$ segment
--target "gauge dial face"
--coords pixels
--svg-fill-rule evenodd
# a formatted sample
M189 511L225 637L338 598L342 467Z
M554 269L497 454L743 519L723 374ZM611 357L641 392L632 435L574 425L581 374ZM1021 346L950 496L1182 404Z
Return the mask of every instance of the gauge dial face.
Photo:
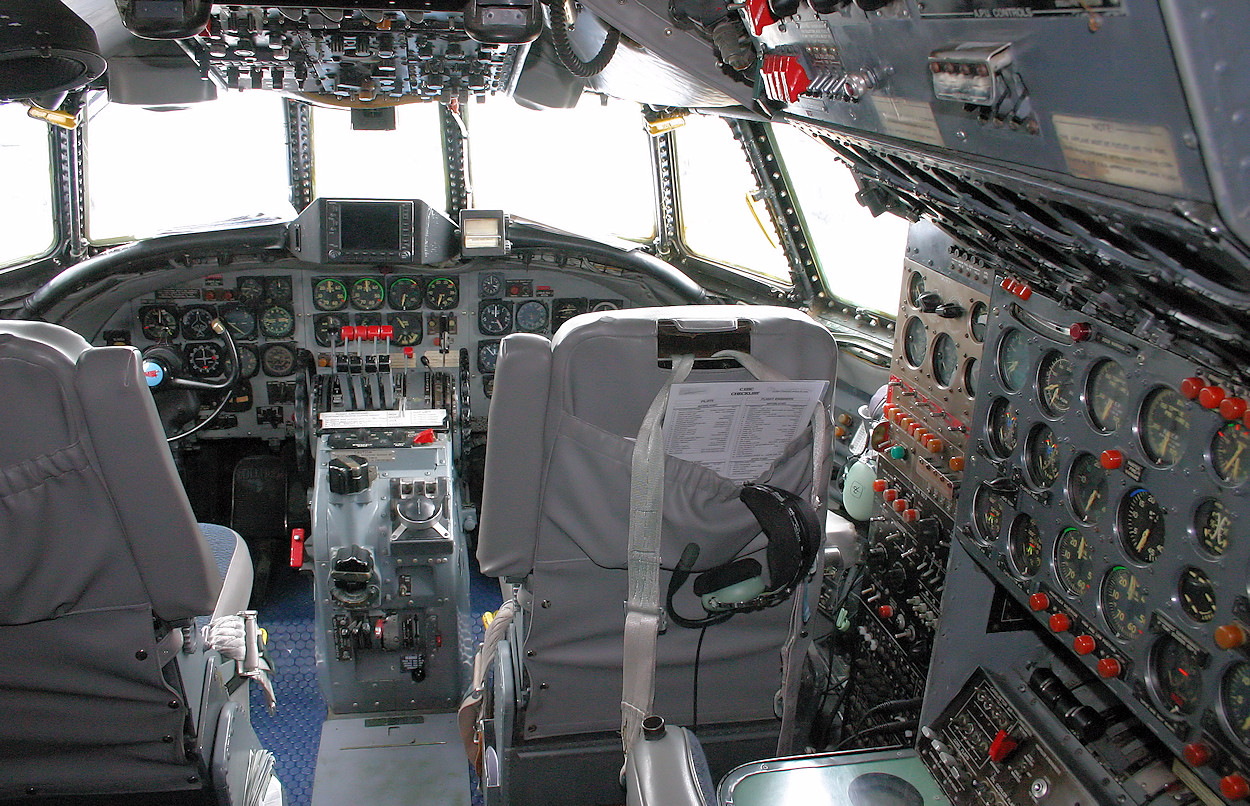
M431 279L425 288L425 299L428 306L436 310L450 310L458 304L460 296L457 282L451 278L442 277Z
M1223 555L1229 547L1232 533L1233 519L1230 511L1219 499L1207 499L1198 508L1195 515L1195 528L1199 545L1210 554L1217 556Z
M587 308L586 299L567 298L554 300L551 313L552 329L556 330L573 317L586 312Z
M970 311L969 318L970 333L973 339L978 343L984 343L987 331L989 310L986 303L979 301L973 304Z
M1151 675L1157 697L1167 713L1178 716L1191 713L1197 708L1203 691L1203 676L1202 660L1199 655L1171 636L1164 636L1154 645L1150 660Z
M379 280L369 277L357 278L352 284L349 293L349 300L352 307L358 310L369 311L377 310L382 307L385 299L385 294L383 286Z
M549 321L548 310L546 304L537 300L527 300L518 306L515 313L515 318L517 329L522 332L535 333L544 331Z
M1082 596L1094 585L1095 564L1090 543L1082 532L1074 527L1067 527L1060 534L1056 541L1055 550L1055 568L1058 579L1064 588L1074 596Z
M1106 575L1102 584L1100 599L1105 619L1115 634L1121 638L1131 640L1140 637L1146 633L1150 612L1146 600L1146 593L1135 574L1126 566L1115 566Z
M348 295L346 286L339 280L335 278L323 278L315 282L312 292L314 308L321 311L337 311L347 307Z
M1075 459L1069 473L1068 490L1069 500L1073 511L1080 520L1087 522L1097 521L1107 510L1108 480L1106 471L1101 465L1098 459L1092 455L1082 453Z
M918 318L913 317L906 324L904 334L904 356L909 365L918 369L923 364L927 348L927 337L923 322Z
M420 308L423 300L423 286L417 279L409 277L400 277L391 282L388 289L388 299L390 307L399 311L412 311Z
M382 322L382 314L370 312L372 313L359 313L355 315L355 320L356 326L380 326Z
M205 307L198 306L184 309L179 320L180 329L183 337L189 340L205 340L211 338L213 334L211 324L214 318L213 312Z
M201 378L215 376L221 374L223 364L222 353L215 343L209 342L202 342L185 345L184 352L188 370L193 375Z
M259 369L259 358L255 348L250 345L238 345L238 349L240 361L240 378L247 379L256 375Z
M232 306L227 308L221 313L221 320L235 339L254 339L257 331L257 319L250 309L239 306Z
M1039 366L1038 379L1039 399L1044 410L1053 416L1067 411L1071 406L1073 395L1073 367L1071 362L1064 354L1053 351L1044 356Z
M259 303L264 297L265 290L263 280L258 277L245 276L238 278L235 296L236 301L245 305L254 305Z
M949 334L942 333L934 341L932 353L932 366L935 380L939 386L950 388L956 370L958 366L958 350L954 340Z
M1185 448L1185 440L1190 428L1190 415L1187 402L1178 392L1166 387L1161 387L1150 393L1143 404L1141 415L1141 432L1143 447L1149 459L1156 465L1165 466L1175 464L1181 458Z
M488 272L481 275L479 279L479 296L486 298L500 297L503 290L503 275Z
M1222 713L1228 730L1243 746L1250 746L1250 663L1240 662L1229 668L1222 681L1220 700Z
M1126 551L1134 558L1145 563L1151 563L1162 554L1165 540L1165 513L1153 494L1142 487L1131 491L1122 499L1119 510L1119 525L1121 541Z
M985 541L995 540L999 535L1002 527L1004 510L1009 507L1010 503L1004 495L983 484L977 490L974 500L973 508L974 522L980 537Z
M261 366L266 375L273 377L284 377L293 374L295 370L295 353L289 346L281 344L272 344L265 347L261 357Z
M1032 431L1026 444L1025 457L1031 479L1039 487L1048 488L1058 479L1060 462L1059 443L1054 433L1048 426L1038 425Z
M480 342L478 346L477 357L477 367L479 372L484 373L493 373L496 367L499 351L499 342L494 340Z
M271 305L263 310L259 319L260 330L267 338L286 338L294 332L295 326L294 316L291 310L281 305Z
M423 316L419 313L390 313L387 318L387 323L393 328L392 344L401 347L415 346L423 341Z
M1000 397L995 399L991 405L988 420L988 441L992 452L999 458L1007 458L1013 453L1018 443L1018 435L1017 431L1018 419L1008 400Z
M1104 360L1092 367L1087 380L1087 404L1090 417L1095 426L1105 432L1112 432L1118 429L1124 420L1129 392L1127 376L1121 366L1112 360Z
M966 394L971 398L975 398L977 391L977 376L978 362L976 358L971 358L965 363L963 375L963 383Z
M1035 521L1026 514L1020 514L1012 523L1009 539L1009 554L1012 565L1019 576L1029 578L1034 577L1041 568L1043 557L1040 532Z
M1024 386L1028 379L1029 359L1029 350L1025 336L1020 330L1011 329L1005 334L1000 342L998 354L998 366L1003 385L1012 392L1018 391Z
M482 381L484 394L488 399L493 396L494 382L494 378L492 374L487 376L483 377Z
M318 345L325 347L341 347L345 344L342 334L342 328L347 325L347 317L339 314L323 314L316 317L314 321L314 336Z
M497 301L491 301L480 304L478 315L478 325L480 334L491 336L499 336L510 332L512 327L512 309L508 303Z
M1216 597L1214 585L1208 576L1198 568L1188 567L1182 574L1178 588L1179 601L1183 611L1196 621L1203 623L1211 621L1215 617Z
M291 278L287 276L266 277L265 286L265 295L268 300L273 303L288 303L292 301L293 297L293 286Z
M1232 484L1242 484L1250 475L1250 437L1250 429L1241 422L1230 422L1217 431L1212 444L1211 460L1213 468L1220 478Z
M914 307L918 307L920 295L924 293L925 289L925 280L924 275L920 272L913 272L910 276L908 282L908 297L910 304Z
M591 312L601 312L612 311L621 309L621 302L614 300L593 300L589 303Z
M173 310L164 306L151 306L140 309L139 318L141 332L144 337L152 341L167 341L178 337L178 318Z

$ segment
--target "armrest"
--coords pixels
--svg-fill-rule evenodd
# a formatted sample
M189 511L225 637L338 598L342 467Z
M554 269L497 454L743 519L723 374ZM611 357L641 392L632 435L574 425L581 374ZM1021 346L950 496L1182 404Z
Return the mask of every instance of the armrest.
M666 727L660 717L652 716L644 720L644 733L634 744L629 754L625 770L626 806L715 806L715 791L702 747L693 733L683 727Z

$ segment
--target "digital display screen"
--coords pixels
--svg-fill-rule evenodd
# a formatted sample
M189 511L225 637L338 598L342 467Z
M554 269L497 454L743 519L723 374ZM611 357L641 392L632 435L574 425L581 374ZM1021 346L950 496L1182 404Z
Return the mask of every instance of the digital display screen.
M364 203L342 202L339 206L341 232L340 247L345 251L399 251L404 247L401 231L401 205L388 203Z

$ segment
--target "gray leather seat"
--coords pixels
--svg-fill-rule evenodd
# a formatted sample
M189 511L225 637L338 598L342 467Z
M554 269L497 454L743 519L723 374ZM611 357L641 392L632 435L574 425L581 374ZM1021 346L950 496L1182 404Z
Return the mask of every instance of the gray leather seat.
M235 532L212 526L213 547L197 524L177 474L133 347L90 347L81 337L59 326L37 322L2 321L0 329L0 659L0 798L34 802L231 802L243 789L250 749L260 749L247 717L246 685L231 696L226 687L233 664L202 648L194 619L245 609L251 574L246 550Z
M515 707L495 701L497 746L503 802L563 802L551 760L572 753L583 760L602 749L601 768L609 783L602 797L621 799L615 776L619 772L624 608L626 598L631 451L643 417L670 372L657 362L659 322L675 323L676 329L706 335L710 343L739 323L750 327L750 354L790 380L828 380L825 405L832 399L838 349L828 330L798 311L775 307L695 306L628 310L575 317L551 340L525 333L507 337L501 346L490 413L478 556L483 573L515 582L523 609L504 651L515 671L496 697L513 698ZM790 605L742 614L705 631L698 664L700 733L715 768L776 752L777 724L774 699L781 685L779 648L789 634ZM660 589L662 593L687 543L701 546L695 574L748 554L763 558L759 523L737 497L740 486L706 468L670 457L666 460ZM670 626L658 639L654 712L677 726L693 722L693 681L700 630ZM803 495L812 487L812 430L791 443L763 481ZM697 363L687 382L739 382L756 380L743 367L707 368ZM675 608L689 619L703 613L688 584L675 599ZM727 726L752 726L756 733L726 730Z

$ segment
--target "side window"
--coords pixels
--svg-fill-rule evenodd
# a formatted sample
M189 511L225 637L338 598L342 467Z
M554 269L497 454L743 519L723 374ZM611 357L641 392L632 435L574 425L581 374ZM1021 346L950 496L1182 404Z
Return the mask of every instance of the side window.
M896 312L903 271L908 221L888 213L875 217L854 198L857 187L849 168L837 160L833 152L817 140L790 126L778 125L772 127L777 148L790 177L796 198L805 221L810 243L819 260L826 287L839 298L852 305L892 315Z
M16 103L0 104L0 176L4 177L4 192L0 193L0 266L10 265L47 253L54 244L55 226L53 213L48 124L28 118L24 105Z
M678 185L684 244L693 254L787 286L792 284L791 273L765 205L756 199L758 188L744 152L727 124L719 118L691 115L675 132Z

